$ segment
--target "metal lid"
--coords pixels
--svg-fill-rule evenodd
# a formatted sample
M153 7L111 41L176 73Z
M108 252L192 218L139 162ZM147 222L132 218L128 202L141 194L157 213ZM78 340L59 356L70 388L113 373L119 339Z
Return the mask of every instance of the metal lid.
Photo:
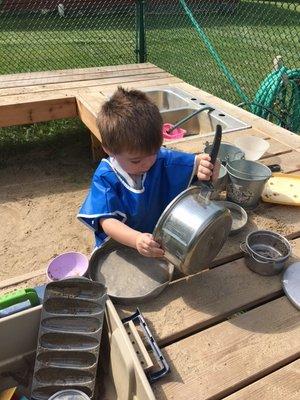
M84 392L77 390L70 389L66 390L63 390L56 393L48 399L51 400L90 400L90 396L89 398Z
M294 306L298 309L300 310L300 262L296 262L292 264L284 271L282 282L284 291L286 295Z

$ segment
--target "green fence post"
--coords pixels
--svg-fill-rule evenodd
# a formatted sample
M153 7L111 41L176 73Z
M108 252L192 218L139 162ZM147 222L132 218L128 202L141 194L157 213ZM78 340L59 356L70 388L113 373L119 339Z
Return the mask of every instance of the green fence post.
M136 0L136 46L137 62L142 63L146 62L146 47L145 26L145 12L144 8L145 2L144 0Z

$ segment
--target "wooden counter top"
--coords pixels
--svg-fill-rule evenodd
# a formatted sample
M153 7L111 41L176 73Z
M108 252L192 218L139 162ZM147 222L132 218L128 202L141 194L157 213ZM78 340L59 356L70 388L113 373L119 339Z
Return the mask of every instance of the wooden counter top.
M293 248L293 257L288 261L300 260L300 208L262 203L253 211L249 212L249 223L244 231L228 239L220 253L208 269L195 275L174 280L161 295L149 303L138 304L171 367L171 373L152 386L157 399L192 400L224 399L231 400L250 399L283 400L300 399L300 313L287 299L281 287L281 276L263 277L252 272L246 266L239 246L249 232L258 229L267 229L280 233L289 239ZM224 134L223 140L232 143L237 136L246 133L264 138L270 142L270 148L261 161L266 165L279 163L285 173L300 174L300 137L212 95L192 86L150 63L107 67L8 75L0 76L0 127L79 116L92 133L96 144L101 138L95 123L97 113L103 101L120 85L130 88L138 88L165 85L181 88L251 125L251 129ZM179 141L164 143L168 147L194 153L202 152L207 137L190 137ZM123 316L131 314L135 307L123 307L118 310Z

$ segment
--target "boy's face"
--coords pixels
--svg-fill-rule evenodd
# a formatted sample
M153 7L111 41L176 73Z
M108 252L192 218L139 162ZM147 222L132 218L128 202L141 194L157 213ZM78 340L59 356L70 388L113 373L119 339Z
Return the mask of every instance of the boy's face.
M135 153L121 152L123 153L115 154L114 156L123 170L130 174L136 175L140 175L148 171L152 167L155 162L157 157L157 153L152 154L148 155Z

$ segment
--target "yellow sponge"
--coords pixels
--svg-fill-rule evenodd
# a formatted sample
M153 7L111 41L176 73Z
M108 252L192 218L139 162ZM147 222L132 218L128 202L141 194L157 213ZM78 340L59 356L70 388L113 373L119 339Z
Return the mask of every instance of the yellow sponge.
M296 206L300 206L300 175L292 175L280 173L274 173L268 181L265 186L262 195L262 200L266 202L288 205Z

